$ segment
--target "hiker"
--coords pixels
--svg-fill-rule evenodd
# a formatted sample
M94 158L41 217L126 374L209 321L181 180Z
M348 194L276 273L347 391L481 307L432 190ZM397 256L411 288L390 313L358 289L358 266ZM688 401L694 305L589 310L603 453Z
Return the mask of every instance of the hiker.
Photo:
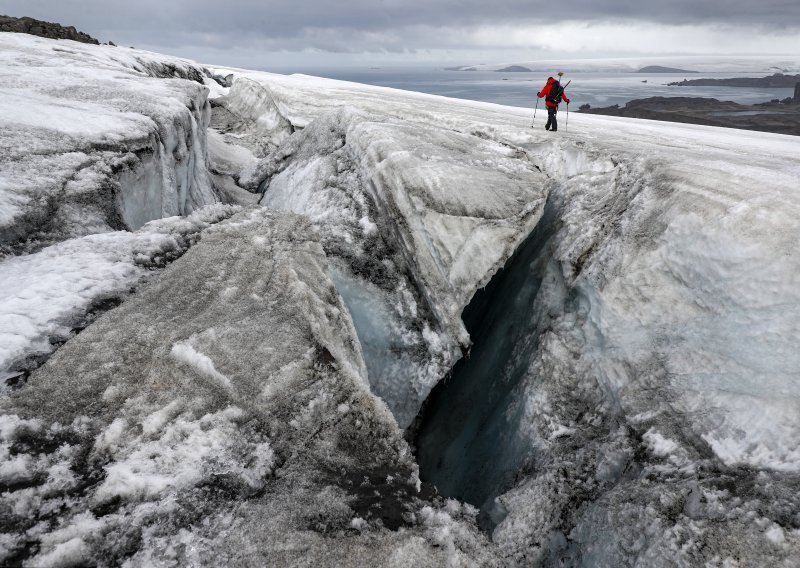
M548 120L545 126L545 130L557 131L557 120L556 116L559 103L563 100L569 105L569 100L559 82L551 76L542 90L536 95L540 98L544 97L548 113ZM564 73L559 73L560 78Z

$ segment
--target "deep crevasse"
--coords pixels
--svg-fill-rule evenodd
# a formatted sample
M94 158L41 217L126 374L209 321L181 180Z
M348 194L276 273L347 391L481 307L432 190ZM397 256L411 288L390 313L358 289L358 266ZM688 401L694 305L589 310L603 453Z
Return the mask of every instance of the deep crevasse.
M74 342L38 375L46 379L25 404L7 407L35 418L8 422L8 463L37 459L46 483L8 467L5 480L28 482L3 498L22 499L28 489L49 493L59 471L110 471L144 490L93 510L74 509L81 535L41 533L45 556L71 544L106 559L169 550L178 533L187 550L255 555L298 550L331 563L372 558L378 542L387 558L403 537L407 561L423 548L432 565L465 556L490 565L497 551L505 564L626 565L791 563L799 548L798 488L797 295L797 141L778 136L576 115L574 133L547 134L528 129L530 116L512 109L316 79L236 71L258 85L249 99L267 105L265 159L255 166L269 205L302 213L313 221L267 211L248 212L213 232L217 239L171 270L169 280ZM439 510L418 501L415 465L389 412L348 371L365 353L373 391L383 395L399 423L406 423L467 342L459 316L481 288L538 223L539 231L509 264L508 290L492 283L483 296L501 324L479 323L469 364L482 391L442 407L441 421L468 427L438 453L458 476L456 488L469 488L495 527L492 545L470 533L472 509L452 501ZM155 117L191 109L186 84L136 75L125 90L99 71L103 100L121 90L152 111L144 114L60 109L66 133L91 144L146 144ZM175 467L181 492L176 502L169 483L146 491L155 458L178 466L186 445L167 443L176 432L189 435L193 446L220 441L231 475L217 476L213 453L195 453L197 468ZM156 531L128 550L96 547L99 532L117 538L149 509L135 499L162 499L147 520ZM55 451L40 457L39 446L57 437L65 407L70 407L70 443L103 450L92 466ZM113 385L118 374L80 353L100 357L92 341L118 355L120 345L151 365L122 366L131 380ZM217 511L217 503L233 506L246 531L194 525L189 511ZM85 156L36 157L52 178L77 169ZM136 233L153 250L185 235L167 220L159 230ZM97 407L67 395L64 404L47 391L61 380L64 393L88 388ZM179 137L165 136L163 153L189 164ZM50 426L39 430L37 396L51 404ZM146 335L147 325L131 326L129 318L160 321L164 336ZM248 411L224 408L228 401L246 407L257 398L256 421L243 420ZM66 190L93 189L88 176L66 181ZM31 132L10 121L18 139L31 148ZM230 153L232 160L254 161L258 148ZM82 412L96 412L96 431L86 431ZM92 385L75 369L78 362L91 366ZM199 291L186 297L179 284L188 280ZM28 445L18 459L9 452L21 440ZM172 305L209 319L184 318ZM240 106L239 120L261 116ZM79 207L99 225L106 217ZM442 363L434 373L424 372L435 357ZM345 305L326 278L331 271ZM119 138L120 131L142 134L134 140ZM271 333L282 324L289 341ZM20 208L30 193L13 194ZM185 199L178 181L171 197ZM549 192L548 214L537 220ZM353 336L350 317L357 326L362 345ZM252 481L269 489L253 495ZM154 347L138 350L140 336ZM112 410L125 407L125 422ZM459 376L444 387L459 388Z

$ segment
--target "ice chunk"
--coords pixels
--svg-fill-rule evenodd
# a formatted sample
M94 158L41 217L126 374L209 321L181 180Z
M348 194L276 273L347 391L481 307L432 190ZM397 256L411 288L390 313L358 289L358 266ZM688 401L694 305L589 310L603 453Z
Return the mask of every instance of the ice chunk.
M326 253L333 259L332 276L355 322L374 392L385 400L402 428L411 424L431 389L468 347L469 342L459 314L474 292L505 261L542 213L545 177L529 164L515 161L504 146L469 135L450 132L345 108L318 117L257 165L246 185L263 188L265 205L307 215L318 225Z
M438 506L420 495L411 451L385 405L370 393L354 327L326 272L327 260L312 225L303 217L259 208L245 211L204 231L203 239L120 306L83 331L53 355L13 397L0 398L0 463L11 470L32 472L23 483L9 484L0 498L16 534L12 541L0 541L7 553L36 565L40 560L152 565L167 557L179 564L199 562L199 558L246 564L314 562L344 564L401 555L411 547L427 565L492 558L472 521L464 516L447 520L447 554L438 548L439 541L407 513L427 505L435 515ZM45 522L58 509L58 523Z
M78 322L92 304L101 299L125 294L148 272L147 268L162 265L184 253L197 239L202 230L240 210L237 206L212 205L185 218L177 217L156 221L133 233L121 231L86 236L53 245L33 254L8 258L0 262L0 369L7 369L27 356L38 353L48 353L53 349L50 338L69 338L72 325Z

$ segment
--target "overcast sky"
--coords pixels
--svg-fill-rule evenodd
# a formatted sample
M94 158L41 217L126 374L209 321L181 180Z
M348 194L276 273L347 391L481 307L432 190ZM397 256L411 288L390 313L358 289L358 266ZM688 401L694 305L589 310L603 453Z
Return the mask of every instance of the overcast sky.
M560 2L535 0L97 0L1 0L0 13L16 16L26 15L75 27L99 39L188 57L202 62L262 68L302 66L438 63L469 64L547 59L690 54L758 55L763 54L797 55L800 51L800 0L568 0Z

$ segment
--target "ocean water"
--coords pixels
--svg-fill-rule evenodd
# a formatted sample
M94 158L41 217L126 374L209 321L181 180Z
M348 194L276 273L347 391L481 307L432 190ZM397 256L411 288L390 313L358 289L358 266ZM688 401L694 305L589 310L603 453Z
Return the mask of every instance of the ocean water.
M536 94L543 86L547 78L547 73L532 72L512 73L485 71L450 71L439 68L303 68L277 71L283 73L297 73L471 100L481 101L521 107L533 107L536 101ZM674 97L682 96L714 98L749 104L794 96L793 89L767 89L724 87L689 87L667 86L667 83L696 78L759 77L764 73L646 74L626 72L578 72L565 74L563 82L572 81L566 89L572 110L589 103L593 108L617 104L623 106L630 100L655 96Z

